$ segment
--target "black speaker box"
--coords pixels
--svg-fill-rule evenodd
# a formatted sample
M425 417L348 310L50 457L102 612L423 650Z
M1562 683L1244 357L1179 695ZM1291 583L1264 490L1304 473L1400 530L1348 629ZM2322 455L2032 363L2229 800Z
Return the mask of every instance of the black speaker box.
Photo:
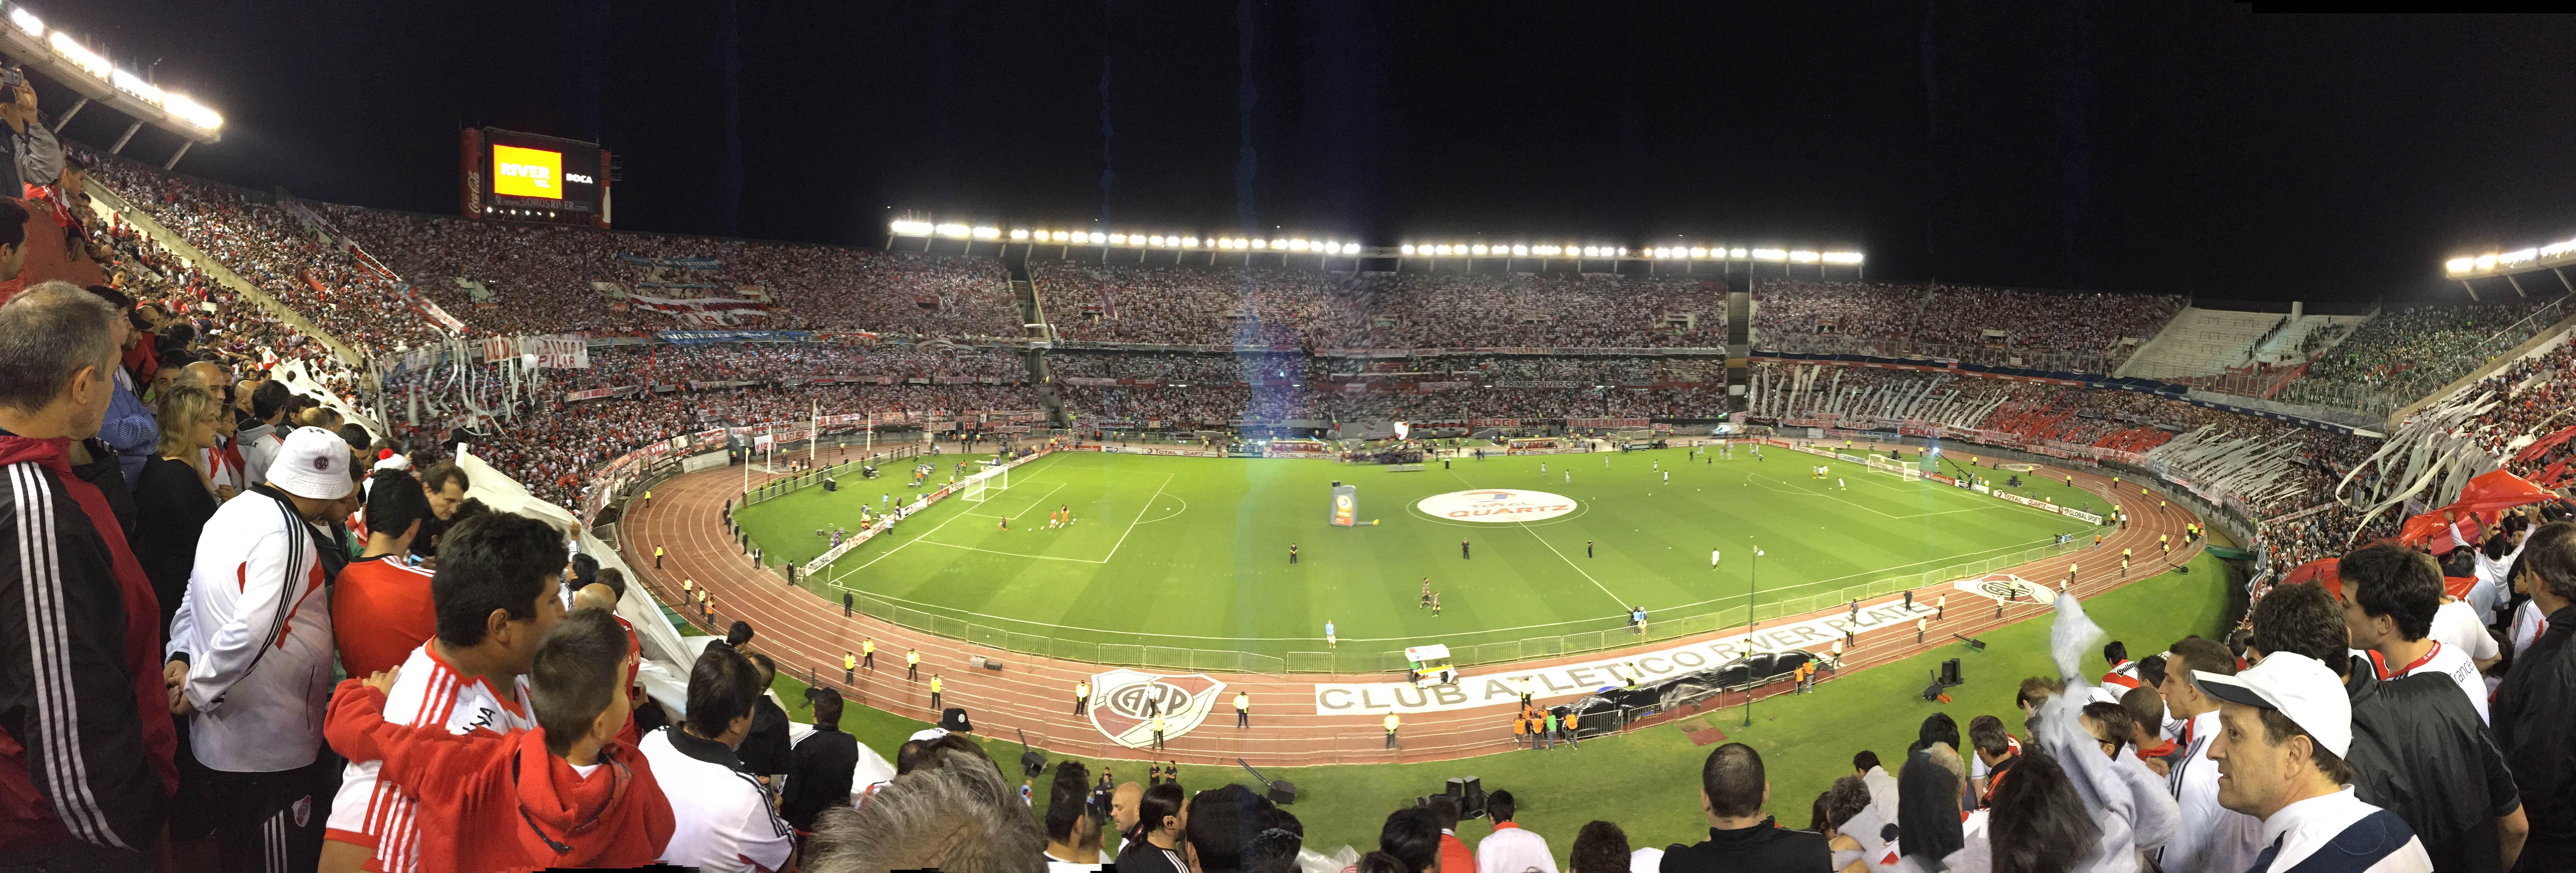
M1485 814L1487 795L1478 776L1447 779L1446 792L1458 805L1462 819L1481 818Z
M1268 789L1267 796L1274 804L1285 805L1294 803L1297 796L1297 790L1292 782L1285 780L1273 780L1268 782Z

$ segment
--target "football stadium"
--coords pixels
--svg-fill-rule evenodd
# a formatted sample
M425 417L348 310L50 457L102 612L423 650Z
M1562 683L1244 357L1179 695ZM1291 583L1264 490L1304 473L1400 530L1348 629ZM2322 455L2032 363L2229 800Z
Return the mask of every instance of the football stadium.
M1293 2L1161 7L633 7L580 1L495 31L469 9L278 5L278 21L183 5L122 9L0 2L0 142L19 183L0 203L0 454L10 470L0 593L0 869L414 872L572 868L1353 873L2540 871L2576 858L2576 598L2575 239L2544 118L2573 73L2527 64L2576 34L2566 18L2281 23L2238 9L1930 7L1858 15L1660 6L1598 16ZM2422 82L2377 67L2404 40Z

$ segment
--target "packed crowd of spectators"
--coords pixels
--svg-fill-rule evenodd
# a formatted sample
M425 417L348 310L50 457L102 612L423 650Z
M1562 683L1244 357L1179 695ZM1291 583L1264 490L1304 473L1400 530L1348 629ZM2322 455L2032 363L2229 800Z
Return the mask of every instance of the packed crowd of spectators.
M2498 333L2559 298L2555 295L2462 305L2422 306L2384 314L2361 325L2343 342L2309 364L2303 378L2379 385L2418 366L2464 358L2483 360L2497 350L2484 348L2483 344Z
M745 343L678 345L656 343L649 347L638 345L604 346L590 349L588 369L544 370L546 378L557 389L571 391L655 383L680 384L692 381L787 381L890 376L899 381L910 378L965 377L1015 383L1026 380L1025 368L1019 354L1009 348L980 352L966 346L941 351L894 345L855 345L812 343Z
M695 328L668 315L618 303L590 283L615 283L633 294L674 299L701 297L748 300L753 287L768 295L768 316L742 316L737 327L771 329L846 329L925 336L1019 337L1021 321L999 262L988 258L940 258L875 250L617 232L567 226L502 223L322 204L316 208L329 223L475 328L502 334L657 330ZM655 268L626 261L621 255L653 259L714 258L714 269ZM490 294L479 306L458 278L479 282Z
M446 333L409 308L407 299L394 280L362 266L345 251L325 246L288 211L231 190L155 172L149 167L98 155L94 182L104 183L189 244L315 324L323 332L361 349L388 349L418 346L439 341Z
M1295 270L1120 266L1055 261L1032 264L1050 323L1067 339L1174 344L1249 344L1274 348L1647 347L1724 345L1724 287L1696 280L1603 276L1329 274Z
M1753 340L1756 347L1774 351L1940 357L1976 363L2108 372L2159 330L2186 304L2179 296L2082 292L2039 292L1937 284L1930 286L1786 279L1757 285Z

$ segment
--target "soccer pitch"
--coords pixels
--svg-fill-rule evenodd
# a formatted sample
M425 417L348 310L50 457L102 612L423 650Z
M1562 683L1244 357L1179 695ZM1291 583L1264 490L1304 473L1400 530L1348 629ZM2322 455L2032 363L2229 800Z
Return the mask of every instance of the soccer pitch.
M1341 651L1387 651L1432 642L1461 646L1624 629L1629 606L1648 609L1650 622L1742 620L1747 600L1770 605L1834 594L1864 583L2047 547L2062 532L2089 543L2091 525L1928 480L1910 482L1856 465L1771 446L1762 461L1740 446L1732 459L1691 458L1684 449L1435 461L1419 473L1317 460L1205 458L1059 452L1012 469L1009 488L975 504L952 497L916 515L801 582L834 602L845 589L962 623L1059 640L1285 654L1325 651L1324 624L1333 622ZM885 479L844 478L841 492L810 488L741 510L740 523L773 558L809 562L829 547L817 528L858 525L858 509L914 497L892 468ZM1573 510L1534 522L1475 522L1424 514L1415 505L1428 496L1495 489L1542 492L1572 499ZM2018 493L2104 513L2104 498L2026 474ZM1329 524L1331 484L1336 480L1358 487L1356 528ZM1438 614L1419 605L1425 577L1442 602ZM1049 514L1069 507L1074 523L1050 530ZM1832 471L1821 481L1807 471L1819 462Z

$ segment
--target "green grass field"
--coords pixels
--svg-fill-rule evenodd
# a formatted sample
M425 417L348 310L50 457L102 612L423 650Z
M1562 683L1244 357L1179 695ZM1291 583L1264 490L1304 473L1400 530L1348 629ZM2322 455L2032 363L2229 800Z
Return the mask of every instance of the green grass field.
M1323 650L1323 623L1333 621L1344 651L1387 651L1434 641L1455 647L1621 629L1628 605L1644 606L1658 628L1676 632L1741 622L1759 546L1757 616L1830 606L1859 585L2045 547L2060 533L2091 534L2085 524L1927 480L1911 482L1836 460L1822 482L1805 472L1817 457L1773 447L1761 462L1740 446L1733 460L1695 461L1682 450L1461 460L1416 473L1316 460L1222 459L1061 452L1011 470L1010 487L979 503L951 498L906 521L805 582L830 600L846 588L949 621L1053 640L1255 652L1274 656ZM830 523L857 527L859 506L910 499L899 470L830 494L813 487L741 510L740 520L774 560L810 561L828 546L814 531ZM1531 523L1479 523L1425 515L1414 504L1427 496L1478 489L1527 489L1570 497L1578 507L1567 515ZM2026 476L2025 494L2104 511L2098 496ZM1357 485L1359 527L1329 525L1330 483ZM1424 576L1442 598L1441 614L1417 608ZM1069 505L1076 523L1050 531L1048 514ZM1460 539L1472 540L1472 560L1460 559ZM1709 550L1723 549L1723 562L1711 569Z
M1509 789L1518 797L1521 823L1547 838L1562 867L1577 829L1594 818L1619 822L1637 848L1704 839L1707 825L1697 798L1699 766L1711 747L1695 747L1676 726L1668 724L1551 751L1517 751L1446 762L1270 768L1263 775L1299 784L1302 801L1287 808L1301 818L1308 846L1327 851L1346 844L1371 849L1383 817L1416 795L1437 792L1448 777L1476 775L1488 790ZM1684 719L1713 724L1763 753L1772 787L1770 809L1787 827L1807 827L1811 801L1848 769L1851 754L1866 748L1896 762L1926 715L1945 711L1964 727L1973 716L1993 714L2021 733L2013 696L2022 677L2053 673L2045 649L2049 622L2033 619L1981 635L1991 647L1976 653L1961 645L1946 646L1888 665L1837 676L1811 695L1769 698L1754 704L1754 725L1742 728L1743 709L1733 708ZM2215 636L2224 630L2229 589L2243 581L2222 562L2205 554L2191 560L2189 576L2170 573L2136 582L2086 603L2092 618L2134 652L2158 651L2187 635ZM853 705L842 726L887 758L921 722ZM1962 658L1965 684L1951 690L1954 703L1924 703L1914 695L1929 671L1948 658ZM1184 766L1182 783L1192 791L1230 783L1255 784L1239 767ZM1018 745L987 735L987 748L1015 779ZM1143 761L1109 762L1120 781L1141 781ZM1489 831L1489 821L1462 822L1457 835L1473 844ZM778 689L791 704L801 701L802 686L782 677ZM2084 661L2089 676L2106 669L2095 654ZM1039 781L1035 798L1045 804L1047 782ZM1080 759L1097 774L1100 759Z

